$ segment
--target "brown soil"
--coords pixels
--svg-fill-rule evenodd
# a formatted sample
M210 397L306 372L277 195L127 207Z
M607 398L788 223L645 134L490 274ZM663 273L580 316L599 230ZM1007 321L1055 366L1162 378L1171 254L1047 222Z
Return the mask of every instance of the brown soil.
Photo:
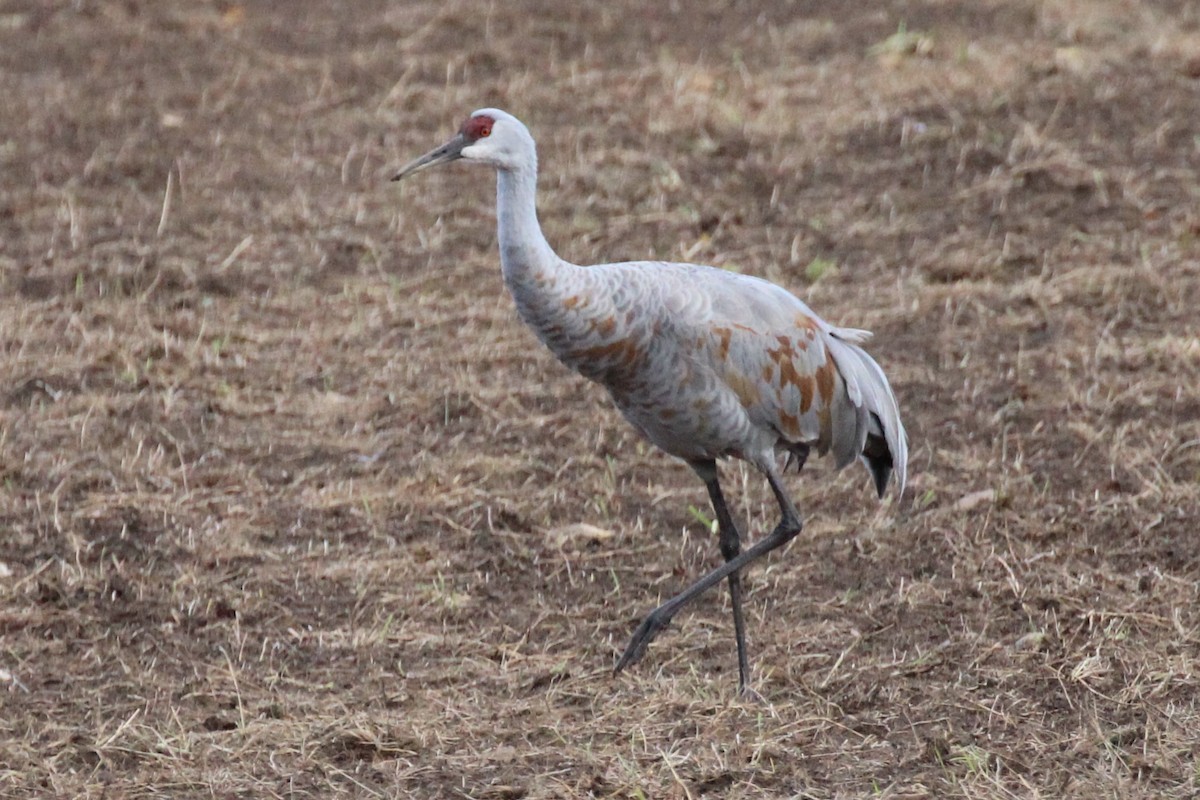
M1195 2L886 2L848 13L820 2L639 3L212 2L9 0L0 9L0 794L13 797L433 797L1192 798L1200 792L1200 37ZM542 222L561 255L581 263L647 257L710 262L784 283L835 323L868 328L901 399L914 450L910 493L879 506L861 468L836 474L820 460L788 483L810 524L797 540L747 574L750 641L761 705L739 700L727 593L713 592L679 617L637 666L614 678L610 669L641 614L719 561L703 489L688 469L642 444L596 388L557 365L518 321L498 275L489 173L450 167L396 189L387 170L442 141L471 109L490 104L518 113L540 140ZM734 463L723 474L753 539L775 523L770 495L759 476Z

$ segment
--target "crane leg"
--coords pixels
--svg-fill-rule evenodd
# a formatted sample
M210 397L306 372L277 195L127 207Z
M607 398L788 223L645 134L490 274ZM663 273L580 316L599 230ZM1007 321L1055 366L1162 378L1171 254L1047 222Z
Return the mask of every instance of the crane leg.
M740 534L729 510L719 484L714 463L712 467L712 478L704 481L718 522L720 551L726 562L731 561L741 553ZM745 694L750 686L750 669L748 660L742 599L741 572L733 571L727 577L731 601L737 649L739 676L739 691Z
M772 533L708 573L649 613L635 631L626 649L616 665L614 672L619 672L642 658L651 641L663 630L683 607L725 578L736 575L741 568L791 540L802 530L803 524L801 517L784 491L773 469L765 473L781 512L781 520ZM739 638L740 687L745 690L748 670L744 665L744 637ZM697 469L708 485L710 476ZM735 628L739 627L739 613L735 612ZM715 464L711 474L711 482L715 485ZM740 610L740 595L735 601L735 609ZM722 519L718 510L718 523ZM731 523L729 529L736 531Z

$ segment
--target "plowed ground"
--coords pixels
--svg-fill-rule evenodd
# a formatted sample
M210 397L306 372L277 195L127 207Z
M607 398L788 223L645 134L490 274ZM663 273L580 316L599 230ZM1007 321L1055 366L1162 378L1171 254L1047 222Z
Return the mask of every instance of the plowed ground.
M884 2L850 10L815 2L537 4L531 0L266 4L11 0L0 8L0 792L13 797L437 797L1190 798L1200 793L1200 250L1200 12L1194 2ZM614 678L610 668L641 614L720 561L702 487L688 469L642 444L596 387L560 368L521 325L499 277L489 173L449 167L396 188L387 170L443 141L471 109L492 104L517 113L540 141L542 224L562 256L580 263L648 257L711 263L783 283L835 324L868 328L903 405L913 450L910 492L878 505L863 471L814 462L787 483L809 524L801 537L747 573L750 644L762 705L739 700L727 593L714 591L680 616L636 667ZM723 476L751 539L775 524L771 495L757 474L730 463Z

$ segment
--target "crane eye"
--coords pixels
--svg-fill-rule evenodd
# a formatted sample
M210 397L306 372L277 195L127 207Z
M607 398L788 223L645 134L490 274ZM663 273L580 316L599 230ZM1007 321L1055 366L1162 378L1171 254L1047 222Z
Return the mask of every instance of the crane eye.
M490 136L493 130L495 120L486 115L480 114L469 118L465 121L460 131L469 141L473 141Z

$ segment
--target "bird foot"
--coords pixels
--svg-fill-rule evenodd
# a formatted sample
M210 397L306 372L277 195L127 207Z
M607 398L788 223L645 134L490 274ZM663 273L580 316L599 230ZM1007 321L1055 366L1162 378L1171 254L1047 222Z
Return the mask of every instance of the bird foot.
M760 706L768 706L769 704L765 698L758 692L754 689L747 685L741 685L738 690L739 698L742 702Z
M648 646L657 636L660 632L669 626L672 617L661 615L656 610L650 613L640 624L633 634L627 647L614 669L614 674L637 662L643 657Z

